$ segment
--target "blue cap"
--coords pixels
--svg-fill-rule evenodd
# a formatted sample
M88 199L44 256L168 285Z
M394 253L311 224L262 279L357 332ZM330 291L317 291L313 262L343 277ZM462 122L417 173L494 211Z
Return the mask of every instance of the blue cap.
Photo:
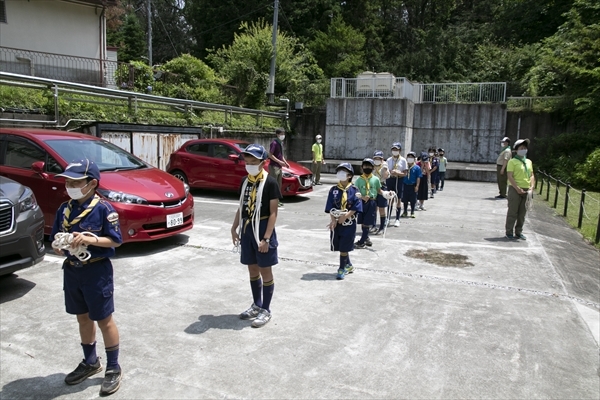
M424 161L428 161L429 157L427 152L422 152L421 155L421 160Z
M346 169L349 173L354 174L354 170L351 164L346 162L342 163L340 163L336 168L336 172L341 169Z
M242 153L251 155L252 156L260 160L266 160L268 156L266 151L264 147L262 145L258 144L251 144L246 147Z
M70 178L74 180L80 180L84 179L89 178L100 180L100 172L98 166L94 162L87 159L81 159L83 160L75 161L71 162L66 168L64 172L55 176Z
M374 163L374 160L370 158L365 158L364 160L363 158L362 164L366 164L364 163L371 164L372 166L376 165Z
M373 157L374 158L382 158L382 159L384 158L384 154L383 151L380 151L378 150L374 152Z
M398 149L402 149L402 146L400 142L394 142L392 146L392 149L396 148Z

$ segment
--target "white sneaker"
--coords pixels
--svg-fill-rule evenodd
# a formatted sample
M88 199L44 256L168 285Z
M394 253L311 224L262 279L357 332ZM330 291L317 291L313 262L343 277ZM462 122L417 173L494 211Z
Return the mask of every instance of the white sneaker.
M400 221L397 219L396 218L394 225L394 227L399 227L400 225Z
M254 320L251 325L254 328L258 328L262 327L268 323L272 317L270 312L265 309L261 309L260 313L258 315Z

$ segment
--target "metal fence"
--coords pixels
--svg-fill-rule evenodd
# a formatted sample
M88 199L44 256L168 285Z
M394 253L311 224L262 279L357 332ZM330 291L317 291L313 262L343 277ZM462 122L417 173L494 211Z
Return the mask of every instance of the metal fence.
M331 78L330 98L386 98L409 99L416 103L506 103L506 82L458 83L433 83L429 84L413 83L405 78L397 78L386 74L382 76L375 76L371 78Z
M330 98L384 98L409 99L414 102L418 102L414 96L416 95L415 86L408 79L400 77L398 78L385 74L388 76L375 76L368 78L331 78Z
M58 80L112 88L121 87L122 83L117 81L116 72L119 65L128 65L115 61L41 52L5 47L0 47L0 71L18 74ZM128 81L134 82L134 72L132 67ZM129 86L129 82L124 83Z
M582 231L583 235L593 239L596 244L600 243L600 200L588 194L585 189L579 190L575 189L568 183L563 182L541 171L537 171L536 192L539 186L539 195L549 202L552 208L554 208L558 211L562 210L563 217L574 221L573 211L577 217L576 222L577 228Z

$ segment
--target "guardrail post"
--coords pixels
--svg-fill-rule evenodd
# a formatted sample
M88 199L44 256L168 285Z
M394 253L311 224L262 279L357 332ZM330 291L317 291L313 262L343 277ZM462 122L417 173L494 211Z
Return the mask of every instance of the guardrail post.
M560 184L558 178L556 181L555 195L553 208L557 209L557 203L559 192L559 188Z
M583 214L584 210L584 206L586 190L584 189L582 189L582 193L581 197L579 214L578 221L578 229L581 229L582 225Z
M53 96L54 98L54 104L55 118L54 118L56 122L55 123L57 127L61 124L59 120L60 116L59 107L59 103L58 96L59 98L58 86L56 85L55 84L53 88L54 92Z
M565 202L563 216L566 217L567 217L568 204L569 204L570 198L570 193L569 195L570 188L570 184L568 181L566 187Z
M546 193L546 201L549 201L549 196L550 188L551 184L550 181L552 178L549 174L548 179Z
M544 177L546 176L542 171L541 173L542 177L541 182L539 195L541 196L543 192L544 186Z

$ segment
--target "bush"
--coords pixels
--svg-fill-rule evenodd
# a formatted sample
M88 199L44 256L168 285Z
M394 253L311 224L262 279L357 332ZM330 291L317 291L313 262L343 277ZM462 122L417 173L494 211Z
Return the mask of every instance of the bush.
M579 184L584 188L589 190L600 191L600 147L597 147L587 158L584 163L577 164L576 169L575 176Z

